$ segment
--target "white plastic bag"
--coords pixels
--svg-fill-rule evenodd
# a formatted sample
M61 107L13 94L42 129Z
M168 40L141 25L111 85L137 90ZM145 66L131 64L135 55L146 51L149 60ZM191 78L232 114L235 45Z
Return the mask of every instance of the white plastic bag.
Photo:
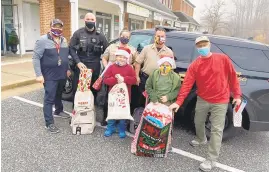
M233 119L234 127L241 127L242 125L242 113L247 103L248 102L244 99L242 99L242 101L240 105L241 106L235 106L233 109Z
M133 118L130 113L130 107L129 96L127 87L125 83L121 83L113 86L109 93L108 98L108 115L106 120L133 120Z

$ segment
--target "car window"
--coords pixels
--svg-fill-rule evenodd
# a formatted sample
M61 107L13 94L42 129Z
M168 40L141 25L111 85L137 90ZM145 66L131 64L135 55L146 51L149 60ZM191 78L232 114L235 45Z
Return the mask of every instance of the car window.
M219 45L219 46L225 54L226 54L241 68L247 70L263 72L269 72L269 60L265 54L262 50L245 48L228 46L226 45Z
M216 53L223 53L217 46L212 43L211 44L210 51ZM194 55L194 59L195 59L200 56L200 55L195 47Z
M132 34L129 41L129 45L130 45L136 48L138 47L138 45L139 43L141 47L142 45L142 49L145 46L150 44L153 38L153 36L152 35L142 34Z
M194 48L194 41L190 40L182 39L174 37L167 37L166 40L166 44L168 47L172 47L172 49L177 60L176 61L186 62L190 62L191 60Z

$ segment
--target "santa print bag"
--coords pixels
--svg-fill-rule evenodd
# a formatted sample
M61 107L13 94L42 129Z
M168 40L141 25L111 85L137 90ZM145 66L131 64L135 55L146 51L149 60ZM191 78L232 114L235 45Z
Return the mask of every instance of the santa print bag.
M108 95L108 115L106 121L111 120L133 120L133 118L130 113L130 107L129 96L127 86L125 83L121 83L113 86Z
M146 106L144 111L132 142L131 149L131 153L132 153L138 156L151 157L160 157L162 158L167 157L168 152L168 148L171 143L172 120L172 113L167 106L162 104L156 105L151 103Z

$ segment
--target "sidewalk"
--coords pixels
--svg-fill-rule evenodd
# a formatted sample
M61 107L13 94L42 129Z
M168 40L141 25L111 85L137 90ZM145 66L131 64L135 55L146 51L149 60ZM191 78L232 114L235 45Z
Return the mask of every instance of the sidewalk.
M1 91L2 91L22 86L33 84L35 83L35 75L32 63L32 55L30 54L26 54L21 58L17 56L12 57L8 57L2 56L1 59Z

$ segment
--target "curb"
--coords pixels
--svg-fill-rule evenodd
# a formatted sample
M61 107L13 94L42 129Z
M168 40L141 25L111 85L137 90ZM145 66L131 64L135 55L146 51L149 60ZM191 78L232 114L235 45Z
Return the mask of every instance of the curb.
M20 81L14 83L8 84L1 86L1 91L3 91L16 88L19 87L29 85L36 83L37 83L35 78L31 78L33 79L29 79Z

